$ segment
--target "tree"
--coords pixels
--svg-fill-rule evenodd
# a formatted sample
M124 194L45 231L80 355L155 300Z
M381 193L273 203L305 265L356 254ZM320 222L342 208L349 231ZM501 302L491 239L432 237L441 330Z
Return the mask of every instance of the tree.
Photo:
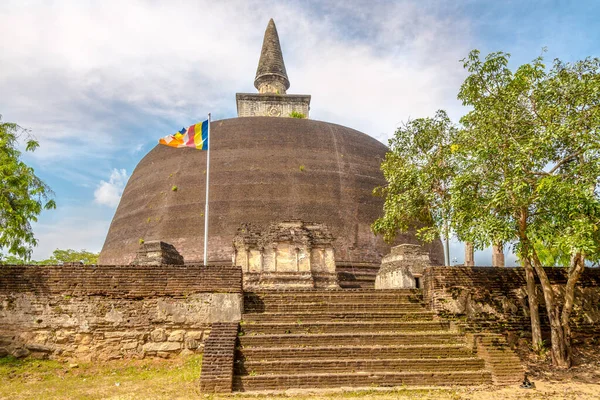
M97 264L99 255L99 253L95 253L89 252L84 249L79 251L71 249L61 250L60 248L53 251L51 258L39 261L30 261L14 256L10 255L0 260L0 264L9 265L57 265L65 263L76 263L83 262L83 264Z
M513 74L508 67L509 54L494 52L481 61L478 51L473 51L463 63L470 74L461 87L458 98L473 109L460 120L463 126L457 152L464 166L463 173L454 180L451 193L454 216L453 227L461 239L474 241L480 247L496 242L513 242L526 271L533 330L539 330L539 322L534 319L537 311L533 269L540 280L551 330L553 363L567 368L571 363L569 318L572 310L576 284L584 269L584 260L599 258L600 199L598 194L600 170L600 59L588 59L570 64L556 60L550 70L546 70L542 57L521 66ZM538 254L541 248L547 254L568 254L570 258L567 283L561 300L553 289Z
M460 240L470 242L480 249L499 243L511 243L522 262L525 272L534 346L542 345L535 276L539 277L551 330L553 363L566 368L571 364L571 335L569 318L573 308L576 285L584 269L585 260L600 260L600 59L586 59L572 64L556 60L548 71L541 57L521 66L513 73L508 67L509 54L493 52L482 61L476 49L462 62L469 73L457 97L472 110L460 119L462 127L454 128L443 112L438 112L435 118L416 120L399 129L390 143L390 150L382 166L388 185L379 190L385 197L384 216L373 224L373 230L389 239L399 231L408 230L410 221L429 223L432 227L418 230L422 237L448 231L448 225ZM543 267L541 257L552 258L555 263L568 257L567 282L562 291L555 291Z
M52 193L49 187L36 176L33 169L24 163L21 159L21 153L17 147L19 139L25 134L26 138L25 149L32 152L38 147L38 143L24 130L14 123L3 123L0 115L0 249L25 259L29 258L31 253L31 247L37 244L30 222L37 221L37 217L43 209L51 209L56 207L55 203L51 198Z
M392 241L398 232L405 232L416 227L417 237L429 243L440 237L448 240L450 233L451 211L449 193L450 184L458 166L454 161L452 144L456 141L458 130L452 123L445 112L440 110L433 118L424 118L410 121L396 131L395 136L389 141L390 149L381 167L388 184L384 187L376 188L375 193L385 197L384 208L384 216L375 221L372 228L375 233L382 234L387 241ZM447 245L445 253L446 265L450 265Z
M71 262L83 262L83 264L97 264L99 255L99 253L94 253L86 251L85 249L78 251L72 249L60 250L62 249L57 249L53 251L52 256L48 259L41 261L37 262L38 264L43 265L53 265Z

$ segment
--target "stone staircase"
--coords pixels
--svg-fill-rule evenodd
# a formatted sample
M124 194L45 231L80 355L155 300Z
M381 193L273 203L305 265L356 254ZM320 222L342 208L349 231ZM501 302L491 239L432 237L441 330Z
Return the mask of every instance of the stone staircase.
M290 291L245 293L245 309L240 326L239 342L235 357L233 383L233 391L283 390L291 388L368 387L376 386L427 385L475 385L492 383L492 373L486 369L486 361L475 354L473 340L469 345L464 335L451 329L449 322L439 319L424 307L420 290L384 290L356 289L331 291Z

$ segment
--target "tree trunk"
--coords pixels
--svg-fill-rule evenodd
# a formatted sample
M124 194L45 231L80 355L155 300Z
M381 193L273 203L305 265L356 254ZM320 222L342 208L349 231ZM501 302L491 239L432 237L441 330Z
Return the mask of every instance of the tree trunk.
M464 265L467 266L474 266L474 247L472 242L465 242L465 256Z
M526 233L527 223L527 210L522 208L519 218L519 238L522 245L520 257L523 263L526 280L526 287L528 298L532 337L532 346L535 351L541 350L543 344L543 340L541 330L539 312L539 306L537 294L537 289L535 281L535 273L530 261L529 251L531 247Z
M531 249L532 253L533 263L536 272L540 280L551 330L551 352L553 365L562 368L566 368L570 367L570 361L567 356L567 352L565 340L565 336L561 320L560 306L557 304L553 288L541 263L534 249Z
M535 281L535 272L527 256L523 261L526 280L529 309L531 324L532 342L532 346L535 351L541 350L543 346L543 340L541 330L539 312L539 305L537 295L537 289Z
M503 250L503 244L501 243L497 243L492 246L492 266L497 267L504 267L505 265L505 260Z
M575 291L576 285L580 278L585 268L584 258L581 253L576 253L571 256L571 259L568 275L568 280L565 289L565 300L561 315L561 322L564 332L564 339L568 366L572 366L572 350L571 346L572 342L572 335L570 327L570 316L573 308L575 297Z

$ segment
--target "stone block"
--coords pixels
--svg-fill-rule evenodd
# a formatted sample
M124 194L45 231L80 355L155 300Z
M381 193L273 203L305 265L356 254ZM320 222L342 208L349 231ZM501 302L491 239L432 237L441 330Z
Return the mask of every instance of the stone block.
M188 331L186 335L186 338L195 340L200 341L202 340L204 333L203 331Z
M93 335L89 333L79 333L75 335L75 342L80 344L82 345L86 345L91 343L92 341Z
M147 352L170 352L177 351L181 350L181 343L177 342L166 342L154 343L150 342L143 345L143 350Z
M22 358L27 357L30 353L30 351L25 348L17 348L12 351L12 356L16 358Z
M151 332L150 337L153 342L163 342L167 340L167 335L164 329L156 329Z
M195 339L188 337L185 340L185 348L188 349L194 350L198 348L199 346L198 341Z
M53 350L53 348L49 346L45 346L40 344L32 343L30 343L25 345L26 348L31 351L34 352L51 353Z
M187 349L183 349L179 354L180 357L188 357L195 354L194 351Z
M171 332L168 337L168 341L173 342L182 342L184 338L185 334L185 331L181 330L177 330Z
M122 349L125 350L133 350L137 348L138 346L138 342L136 341L132 341L130 342L126 342L122 344Z

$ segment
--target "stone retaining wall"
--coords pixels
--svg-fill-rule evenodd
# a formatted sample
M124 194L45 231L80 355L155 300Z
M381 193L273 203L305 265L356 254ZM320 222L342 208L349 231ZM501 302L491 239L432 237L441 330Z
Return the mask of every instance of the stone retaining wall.
M75 358L87 360L104 360L120 358L142 358L146 356L170 357L174 355L201 352L212 323L219 322L239 322L243 308L241 269L231 267L177 266L2 266L0 270L0 356L11 354L18 357L29 356L44 358Z

